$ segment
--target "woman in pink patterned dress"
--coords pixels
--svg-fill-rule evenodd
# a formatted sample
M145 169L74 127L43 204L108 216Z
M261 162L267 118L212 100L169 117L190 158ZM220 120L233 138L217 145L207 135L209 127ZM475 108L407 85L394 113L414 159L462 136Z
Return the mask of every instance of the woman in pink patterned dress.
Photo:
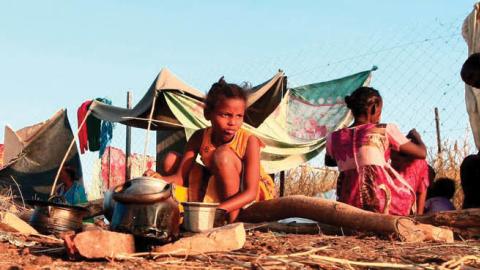
M345 97L345 101L354 116L354 122L350 127L337 130L327 136L327 145L326 166L338 166L340 173L337 183L337 196L339 201L370 211L396 215L409 215L411 208L415 206L415 193L411 186L393 169L387 161L389 150L392 149L416 158L426 158L426 148L416 130L411 130L408 136L416 139L411 141L404 136L394 124L379 124L383 104L382 99L378 91L369 87L360 87L349 96Z

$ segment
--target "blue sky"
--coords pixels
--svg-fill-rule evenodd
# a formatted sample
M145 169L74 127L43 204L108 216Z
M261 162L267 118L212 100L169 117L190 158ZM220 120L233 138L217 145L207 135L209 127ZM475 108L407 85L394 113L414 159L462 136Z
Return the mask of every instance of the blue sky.
M317 51L326 47L335 48L349 42L349 53L361 52L364 44L373 51L376 45L370 37L390 37L398 28L407 33L411 28L418 32L421 40L425 25L435 22L440 23L462 20L471 10L475 1L458 0L380 1L226 1L59 1L0 1L0 92L2 96L0 110L0 129L7 123L16 129L44 120L61 108L68 108L71 125L76 126L76 109L84 100L96 97L110 97L116 106L124 106L126 90L134 90L134 99L138 101L162 67L167 67L188 83L204 91L222 75L234 82L251 81L254 85L273 75L278 68L284 69L288 75L303 72L303 76L292 76L290 83L296 86L350 74L377 65L376 61L367 61L348 70L333 70L321 73L326 61L341 60L348 56L343 50ZM417 56L404 55L402 61L414 64ZM465 110L461 106L459 116L465 124ZM431 29L431 36L444 36L452 33L438 33ZM463 44L458 50L458 55L463 55ZM458 95L463 98L463 91L460 87ZM3 141L3 129L0 133L0 141ZM385 87L396 88L385 83ZM395 41L394 46L402 41Z

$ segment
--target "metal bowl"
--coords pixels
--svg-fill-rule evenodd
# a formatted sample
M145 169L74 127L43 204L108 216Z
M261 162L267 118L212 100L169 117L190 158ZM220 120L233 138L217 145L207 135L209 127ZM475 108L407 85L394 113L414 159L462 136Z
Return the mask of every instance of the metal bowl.
M53 234L57 235L66 231L73 231L77 232L81 231L83 218L88 214L88 210L83 207L36 200L26 200L27 203L34 206L34 211L30 219L29 224L33 226L38 231L43 234Z
M184 217L183 226L186 230L194 232L200 232L208 230L213 228L216 210L219 204L217 203L188 202L183 202L182 204L184 208Z

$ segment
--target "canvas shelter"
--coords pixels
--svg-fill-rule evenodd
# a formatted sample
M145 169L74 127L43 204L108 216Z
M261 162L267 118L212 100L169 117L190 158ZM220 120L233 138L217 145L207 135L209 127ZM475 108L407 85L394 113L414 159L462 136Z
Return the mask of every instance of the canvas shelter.
M187 96L202 103L205 99L205 94L183 82L167 69L162 69L146 93L142 98L132 109L128 109L107 105L98 101L94 101L90 107L94 116L100 119L125 124L134 127L147 129L148 119L153 104L154 105L152 130L181 129L181 124L172 113L166 102L164 93L171 92ZM259 126L263 121L278 105L286 91L286 78L281 70L269 80L253 88L247 99L247 104L248 108L245 117L245 122L253 126Z
M166 152L171 150L181 152L186 142L188 132L185 132L184 126L176 117L171 109L172 108L167 102L167 95L184 96L196 101L198 104L202 104L199 110L203 111L203 104L205 98L205 94L183 82L167 69L162 69L140 101L131 109L127 109L108 105L95 100L90 107L94 116L100 119L120 123L134 127L146 129L148 124L148 119L153 106L152 122L151 129L157 131L157 159ZM245 122L253 126L259 126L264 120L277 107L286 91L286 78L282 71L278 71L272 78L259 85L252 88L247 98L247 104L248 108L245 117Z
M5 127L4 149L3 162L4 166L0 170L0 185L5 186L9 186L16 195L20 195L25 199L38 199L47 200L49 196L53 182L62 160L73 138L73 134L67 116L66 110L62 109L54 114L51 118L43 122L14 131L10 126ZM82 173L80 159L78 154L76 145L75 144L67 157L65 165L74 168L78 178L82 182Z
M368 85L373 69L334 80L306 85L286 90L286 79L283 72L279 72L268 81L255 87L247 102L248 108L246 114L244 127L261 139L266 145L261 154L262 165L269 174L295 167L311 159L320 153L324 149L326 133L347 125L353 119L343 100L344 96L349 94L362 85ZM181 81L164 68L159 74L146 94L132 110L125 109L94 102L91 107L93 115L103 120L118 122L136 127L145 128L152 104L155 104L152 120L153 124L152 129L157 131L157 161L167 149L182 150L186 141L194 131L209 126L208 121L203 117L204 95Z

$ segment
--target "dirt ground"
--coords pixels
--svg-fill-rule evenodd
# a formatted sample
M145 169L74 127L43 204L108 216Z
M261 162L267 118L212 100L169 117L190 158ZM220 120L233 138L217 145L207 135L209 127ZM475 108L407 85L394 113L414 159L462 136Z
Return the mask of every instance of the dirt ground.
M65 257L63 247L56 245L37 247L33 246L25 247L29 242L16 239L8 239L2 238L0 245L0 269L23 269L27 270L46 269L199 269L480 269L480 240L459 240L452 244L436 243L406 243L369 236L339 236L286 234L267 232L249 231L247 235L247 241L243 249L227 253L218 253L185 257L163 256L155 256L155 254L138 254L124 258L92 261L80 260L72 261Z

